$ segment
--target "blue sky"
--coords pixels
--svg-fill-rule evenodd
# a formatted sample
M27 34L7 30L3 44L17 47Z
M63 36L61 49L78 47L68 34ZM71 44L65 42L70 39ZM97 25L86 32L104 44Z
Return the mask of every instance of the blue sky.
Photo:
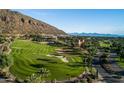
M124 10L96 10L88 9L90 10L82 9L77 9L79 10L73 9L64 9L66 10L58 9L24 9L20 10L15 9L15 10L27 15L28 15L36 19L38 19L52 25L57 27L58 28L63 30L68 33L78 32L80 33L84 32L89 33L94 33L115 34L123 34L124 36Z

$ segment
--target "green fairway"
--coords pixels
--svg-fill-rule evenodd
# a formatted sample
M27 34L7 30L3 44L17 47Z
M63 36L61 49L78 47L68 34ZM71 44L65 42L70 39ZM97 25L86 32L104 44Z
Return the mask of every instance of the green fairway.
M120 59L121 58L116 58L117 62L120 67L124 69L124 60L123 58L121 62Z
M106 43L102 41L99 41L100 46L103 47L110 47L110 44Z
M49 70L50 72L50 73L49 77L45 78L48 80L54 80L52 79L62 80L67 79L67 75L74 77L77 76L83 72L82 60L81 59L79 55L69 55L68 53L67 58L70 61L67 63L63 62L62 60L56 57L50 57L46 55L51 54L57 51L55 50L61 47L59 47L51 46L46 44L38 43L27 40L15 40L12 45L11 48L12 48L12 52L11 54L14 58L14 63L10 68L10 72L15 76L20 79L25 79L32 74L36 72L42 67L43 67Z

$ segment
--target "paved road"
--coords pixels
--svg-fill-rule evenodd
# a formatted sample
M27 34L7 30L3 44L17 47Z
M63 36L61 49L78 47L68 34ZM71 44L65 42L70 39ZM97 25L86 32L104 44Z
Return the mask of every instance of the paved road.
M124 70L118 66L115 60L113 59L118 56L114 53L110 53L109 62L110 62L112 67L117 73L118 74L123 78L119 79L116 77L114 77L118 75L114 74L111 74L107 72L100 66L98 57L95 57L94 60L93 66L98 70L100 79L99 82L115 83L124 83ZM103 53L101 52L100 52L96 55L99 56Z
M0 83L7 83L7 81L5 79L1 78L0 79Z

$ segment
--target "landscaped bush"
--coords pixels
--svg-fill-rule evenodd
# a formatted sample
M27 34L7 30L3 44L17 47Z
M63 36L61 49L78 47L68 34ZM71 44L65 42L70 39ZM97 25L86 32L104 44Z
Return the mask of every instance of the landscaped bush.
M107 72L111 73L115 73L114 69L111 67L111 64L101 64L101 65Z

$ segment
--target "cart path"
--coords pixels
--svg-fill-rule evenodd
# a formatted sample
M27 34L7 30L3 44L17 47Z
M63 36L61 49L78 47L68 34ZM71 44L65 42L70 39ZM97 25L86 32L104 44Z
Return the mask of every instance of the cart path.
M120 74L120 76L123 78L119 79L112 77L116 75L116 74L111 74L107 72L100 66L99 57L101 54L102 56L102 52L99 52L95 58L94 59L93 66L98 70L99 76L100 78L98 82L114 83L124 83L124 70L118 66L116 61L114 60L117 56L117 54L115 53L110 53L109 59L108 59L111 64L112 68L116 71L117 74Z

